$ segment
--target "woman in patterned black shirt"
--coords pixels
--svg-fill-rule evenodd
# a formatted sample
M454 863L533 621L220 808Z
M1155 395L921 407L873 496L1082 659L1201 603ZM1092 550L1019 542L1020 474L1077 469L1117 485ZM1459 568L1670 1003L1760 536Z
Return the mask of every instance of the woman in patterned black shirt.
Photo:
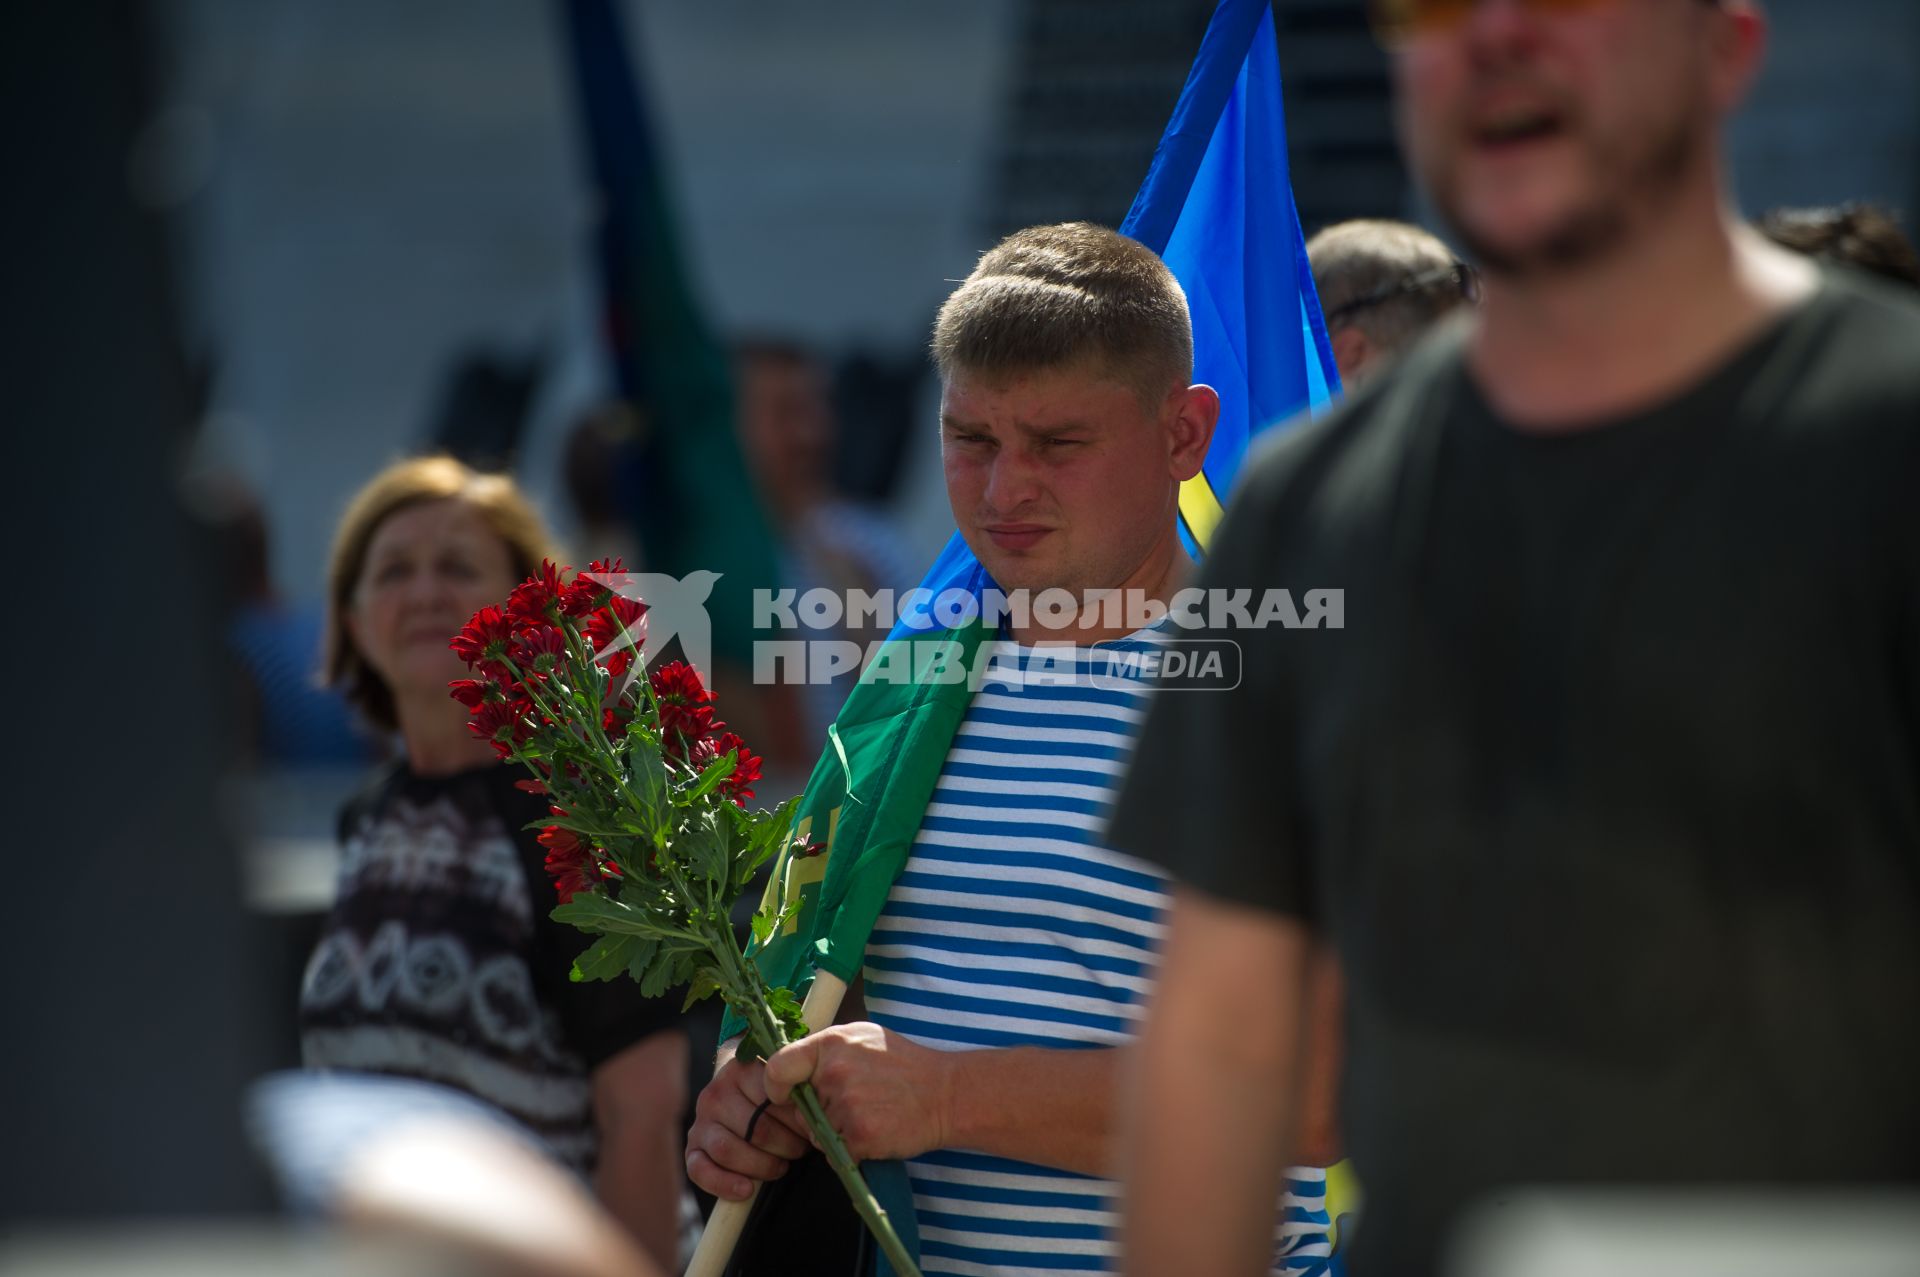
M567 974L586 938L548 919L554 899L539 847L524 826L545 814L545 802L514 787L516 774L466 729L466 711L448 695L447 682L465 673L447 641L476 609L501 599L550 552L540 518L508 478L477 473L449 457L403 461L380 474L353 500L337 534L330 567L326 673L377 727L397 733L401 758L345 807L340 826L343 858L338 895L306 972L299 1013L307 1067L407 1076L456 1087L485 1101L534 1134L558 1159L591 1178L603 1202L664 1266L675 1267L685 1194L678 1146L686 1089L687 1045L673 1004L641 997L632 982L573 984Z

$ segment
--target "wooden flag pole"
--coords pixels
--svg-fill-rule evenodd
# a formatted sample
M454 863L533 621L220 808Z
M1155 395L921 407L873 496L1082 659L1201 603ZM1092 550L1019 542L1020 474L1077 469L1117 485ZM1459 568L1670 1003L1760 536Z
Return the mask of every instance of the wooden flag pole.
M743 1201L719 1200L715 1205L694 1255L685 1272L685 1277L721 1277L731 1258L758 1194L757 1187L754 1195ZM815 1032L833 1023L848 989L847 983L827 971L817 971L801 1010L809 1032Z

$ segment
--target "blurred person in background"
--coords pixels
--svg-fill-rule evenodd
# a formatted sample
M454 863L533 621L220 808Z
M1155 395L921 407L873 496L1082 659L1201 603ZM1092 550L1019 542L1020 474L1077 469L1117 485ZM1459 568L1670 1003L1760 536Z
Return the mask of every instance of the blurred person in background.
M209 504L216 509L230 596L229 646L238 660L243 738L252 761L267 766L366 766L381 757L380 743L357 722L338 690L322 685L320 666L324 617L318 607L293 605L279 597L271 581L268 523L255 495L235 479L209 483Z
M1920 553L1920 309L1911 292L1786 251L1739 222L1729 196L1722 138L1760 65L1766 23L1752 0L1618 0L1581 4L1385 0L1375 13L1394 65L1400 138L1423 187L1483 274L1483 300L1315 421L1283 433L1251 460L1199 575L1203 589L1340 587L1342 629L1213 631L1244 649L1239 691L1155 697L1108 833L1118 848L1164 864L1181 882L1165 935L1162 975L1137 1051L1125 1146L1129 1273L1254 1273L1267 1245L1265 1210L1295 1140L1300 1011L1311 944L1329 939L1347 976L1343 1130L1367 1198L1350 1270L1407 1277L1443 1270L1456 1222L1477 1203L1497 1227L1518 1185L1734 1185L1846 1202L1858 1185L1920 1184ZM1637 1271L1647 1239L1626 1210L1603 1271Z
M1775 208L1760 216L1755 226L1775 243L1827 263L1857 268L1904 285L1920 288L1920 255L1891 212L1872 204L1848 203L1844 205L1803 208Z
M401 461L375 477L351 502L336 535L328 575L325 673L375 727L396 735L399 758L345 807L338 828L344 852L337 896L303 980L299 1019L306 1066L420 1078L472 1094L525 1127L564 1165L592 1178L600 1198L660 1264L673 1266L690 1220L677 1146L686 1092L687 1044L673 1003L642 997L632 981L572 983L569 968L587 940L547 917L556 898L532 824L547 815L545 800L516 787L517 773L467 729L467 710L449 695L448 682L467 674L448 642L475 610L501 601L552 552L542 520L509 478L476 472L450 457Z
M642 429L635 410L624 402L608 401L584 412L564 440L562 474L565 490L580 528L574 544L588 551L587 559L610 560L618 557L629 572L646 572L646 560L632 516Z
M752 339L736 344L737 417L743 454L780 540L782 585L801 592L824 587L844 599L849 591L907 590L919 582L914 567L901 556L899 533L881 513L837 493L831 477L838 432L825 369L815 354L798 344L775 339ZM854 675L850 673L836 683L809 685L805 740L818 741L838 711ZM839 626L830 633L793 634L786 638L853 639L863 643L885 637L889 625L884 619L878 627Z
M1355 219L1324 228L1309 240L1306 247L1327 330L1344 387L1352 387L1410 346L1438 320L1477 297L1477 280L1470 267L1458 261L1442 241L1419 227L1403 222L1379 219Z

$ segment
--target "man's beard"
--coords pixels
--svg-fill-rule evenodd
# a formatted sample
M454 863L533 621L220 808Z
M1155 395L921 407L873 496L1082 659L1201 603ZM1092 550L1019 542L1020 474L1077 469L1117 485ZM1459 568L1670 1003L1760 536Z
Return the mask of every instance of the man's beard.
M1599 151L1593 168L1600 176L1596 193L1585 205L1572 209L1556 225L1519 246L1494 244L1473 229L1459 211L1457 193L1451 185L1434 188L1434 203L1467 254L1485 273L1519 279L1560 273L1604 259L1628 239L1637 217L1659 216L1669 197L1707 143L1707 132L1695 115L1687 113L1674 120L1671 126L1635 155Z

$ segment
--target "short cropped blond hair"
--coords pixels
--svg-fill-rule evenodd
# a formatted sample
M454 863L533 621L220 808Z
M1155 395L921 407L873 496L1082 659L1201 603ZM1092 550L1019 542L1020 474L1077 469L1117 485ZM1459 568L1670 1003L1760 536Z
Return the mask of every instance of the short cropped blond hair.
M1091 223L1074 222L1028 228L1011 234L982 256L976 268L942 306L933 331L932 356L944 381L958 371L1007 375L1092 361L1107 374L1134 387L1150 402L1189 382L1193 365L1193 338L1186 296L1173 274L1155 253L1136 241Z
M377 727L390 731L398 728L393 691L356 648L345 623L374 537L385 520L403 510L434 501L457 500L473 509L506 546L516 580L535 574L543 559L554 555L551 539L539 513L509 476L478 472L453 457L441 455L403 460L380 472L352 498L336 532L329 560L327 613L324 628L323 679L337 689Z

